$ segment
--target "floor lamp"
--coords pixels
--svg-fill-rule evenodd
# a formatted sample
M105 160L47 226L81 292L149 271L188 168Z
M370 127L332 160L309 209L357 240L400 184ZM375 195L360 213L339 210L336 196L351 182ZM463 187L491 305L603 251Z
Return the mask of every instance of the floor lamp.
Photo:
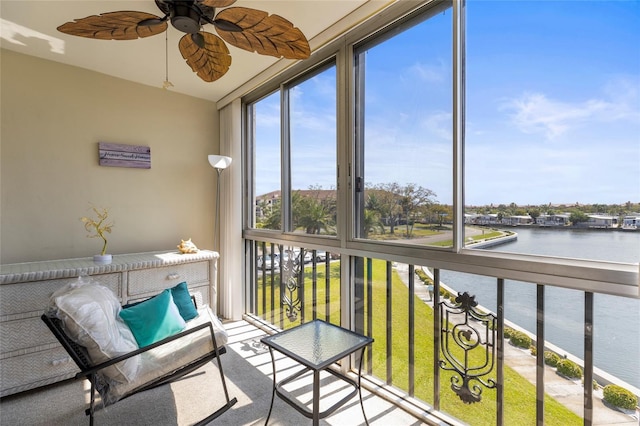
M216 247L216 243L219 243L218 238L218 221L220 209L220 178L222 171L228 167L231 164L232 160L230 157L218 155L208 155L208 160L211 166L216 170L217 174L216 201L214 225L214 250Z

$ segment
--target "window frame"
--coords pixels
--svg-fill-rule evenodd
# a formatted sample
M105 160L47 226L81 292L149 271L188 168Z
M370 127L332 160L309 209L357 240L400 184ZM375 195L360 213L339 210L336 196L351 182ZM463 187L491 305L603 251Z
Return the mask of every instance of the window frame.
M445 2L438 0L432 0L417 5L413 2L398 2L315 52L308 60L295 64L242 98L245 131L243 140L244 152L251 154L251 142L246 123L251 121L247 105L285 86L331 58L335 58L337 70L338 112L337 147L338 163L337 201L338 215L338 238L316 235L296 234L288 232L252 228L249 221L243 224L243 237L247 239L331 250L345 256L367 256L418 265L424 264L441 269L452 269L475 274L497 276L502 278L535 282L586 291L636 298L640 298L639 264L562 258L524 254L481 251L464 248L464 98L465 94L464 65L465 36L464 31L464 0L453 0L453 37L454 95L453 112L454 116L453 177L454 243L451 249L411 246L354 239L357 222L353 207L356 201L352 178L355 174L355 114L356 102L355 93L354 46L383 32L389 31ZM244 198L246 206L253 206L254 196L250 180L252 159L246 157L246 181Z

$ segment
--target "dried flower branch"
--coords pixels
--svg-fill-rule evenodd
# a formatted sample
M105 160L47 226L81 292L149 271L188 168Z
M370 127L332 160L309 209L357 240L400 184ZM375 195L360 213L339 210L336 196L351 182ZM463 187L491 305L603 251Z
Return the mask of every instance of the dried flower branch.
M111 233L111 229L114 224L113 222L109 223L106 222L108 217L108 210L104 208L99 209L95 207L92 208L98 219L94 219L87 217L82 217L81 220L84 224L85 228L89 233L86 237L91 238L101 238L104 242L101 253L102 257L106 254L107 244L105 233Z

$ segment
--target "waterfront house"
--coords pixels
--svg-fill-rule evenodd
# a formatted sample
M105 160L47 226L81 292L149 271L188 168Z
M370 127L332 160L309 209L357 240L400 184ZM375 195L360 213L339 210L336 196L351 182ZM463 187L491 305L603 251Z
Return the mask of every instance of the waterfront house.
M474 223L476 224L483 225L494 225L502 223L500 222L498 214L494 213L489 213L491 214L486 214L478 215L475 219Z
M476 224L478 223L478 219L480 216L479 214L471 213L465 213L464 216L464 220L465 224Z
M628 215L623 218L623 222L621 228L624 230L636 230L640 229L640 215Z
M525 225L529 225L533 223L533 218L532 218L528 215L513 215L511 216L506 216L502 221L503 224L513 226Z
M60 36L54 28L66 20L113 10L114 1L71 2L2 1L1 124L0 264L18 263L90 256L98 251L95 240L86 238L80 219L90 204L109 207L116 224L108 242L113 255L174 249L181 239L191 238L198 247L218 250L217 312L227 321L245 321L271 331L316 318L327 319L364 334L375 334L376 341L365 357L363 386L377 395L382 395L420 421L431 424L471 424L479 413L488 413L489 423L502 424L528 406L532 414L530 421L510 424L544 424L545 406L555 403L545 398L544 354L545 290L558 287L579 295L584 318L566 333L579 333L584 339L584 353L574 354L584 369L584 383L595 380L593 355L603 347L594 347L594 295L638 302L639 264L486 252L465 247L463 192L463 79L464 24L462 1L357 1L245 2L254 7L285 16L308 35L313 55L305 61L277 60L232 48L233 64L226 79L205 85L186 66L176 47L178 33L168 33L173 47L166 54L167 40L162 35L136 41L77 40ZM438 118L447 120L440 133L449 137L452 191L452 229L450 246L434 248L366 238L360 174L366 165L353 160L366 146L360 120L366 107L361 90L365 85L364 61L375 47L437 17L444 20L431 37L402 53L410 57L438 39L447 40L446 49L435 63L444 62L450 74L439 83L452 103ZM416 296L421 287L418 270L425 268L436 277L444 270L492 279L498 305L493 317L496 340L504 333L502 312L524 307L504 303L505 281L524 281L533 296L524 301L537 321L536 370L530 395L514 402L504 377L503 342L493 347L495 364L480 404L465 404L454 394L456 386L437 361L441 345L438 310L427 310ZM321 172L335 177L336 235L313 235L295 231L288 190L302 186L292 183L291 167L312 168L320 151L335 156L335 169ZM333 96L328 127L335 128L334 137L296 157L289 142L290 128L309 116L288 111L288 102L304 92L300 87L326 71L334 77L321 93ZM151 147L151 169L101 167L98 160L99 141ZM313 252L307 267L281 287L279 270L258 269L259 256ZM274 97L277 112L267 117L275 121L282 149L256 154L263 110ZM578 417L593 425L594 393L591 385L579 390ZM282 222L270 229L259 227L257 220L277 201L282 209ZM207 154L221 154L233 158L231 166L218 176L207 162ZM274 179L282 189L261 200L256 193L256 180ZM475 223L489 225L500 223L496 214L478 216ZM531 224L529 215L506 218L510 224ZM420 340L436 348L436 356L423 356ZM341 369L357 371L356 359L342 359ZM390 67L386 84L399 74L392 61L381 61ZM593 226L614 226L614 219L593 218ZM476 398L476 388L457 390L461 397ZM415 74L433 76L416 58ZM404 264L406 287L393 265ZM403 297L391 298L391 289L400 283ZM148 6L136 1L134 6L153 11L156 5L150 0ZM385 166L391 180L400 163ZM561 215L549 218L552 223L565 223ZM258 166L266 166L268 174L257 175ZM216 205L215 190L220 183L220 203ZM162 89L163 80L173 82L173 88ZM425 326L427 314L437 319ZM436 278L435 300L440 300Z
M608 215L590 214L588 216L588 220L585 225L590 228L602 228L606 229L613 228L618 226L618 218L613 216Z
M567 226L570 222L569 220L570 214L542 214L536 218L536 224L543 226Z

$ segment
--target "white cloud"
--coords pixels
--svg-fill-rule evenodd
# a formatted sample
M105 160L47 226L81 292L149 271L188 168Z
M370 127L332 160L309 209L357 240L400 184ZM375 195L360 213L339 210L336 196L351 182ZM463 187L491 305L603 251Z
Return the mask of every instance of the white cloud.
M440 83L444 82L446 77L445 76L449 68L445 67L444 63L441 62L434 65L430 64L417 63L408 68L408 75L417 79L424 82L431 83ZM412 82L414 80L412 77Z
M443 111L429 114L427 116L422 122L422 126L430 133L435 135L444 140L449 141L453 140L452 133L452 113Z
M500 110L510 112L510 118L513 124L523 133L543 133L548 140L553 140L560 136L577 128L596 122L602 123L623 120L639 121L640 117L638 84L628 77L619 77L611 80L603 87L601 96L577 102L564 101L550 97L542 93L524 93L518 98L510 99L502 103Z
M257 127L275 128L279 129L280 125L280 111L279 98L273 95L270 96L270 97L256 104L257 114L255 115Z
M512 122L524 133L544 133L548 139L553 139L566 132L573 127L598 115L605 113L609 107L607 103L599 100L589 100L582 103L573 104L547 98L544 94L536 93L526 93L521 98L508 101L500 109L514 111L511 115Z
M603 93L611 100L611 108L610 112L607 116L601 117L605 120L630 120L640 122L640 86L638 82L640 81L640 76L631 77L627 76L617 76L606 83L603 89Z

